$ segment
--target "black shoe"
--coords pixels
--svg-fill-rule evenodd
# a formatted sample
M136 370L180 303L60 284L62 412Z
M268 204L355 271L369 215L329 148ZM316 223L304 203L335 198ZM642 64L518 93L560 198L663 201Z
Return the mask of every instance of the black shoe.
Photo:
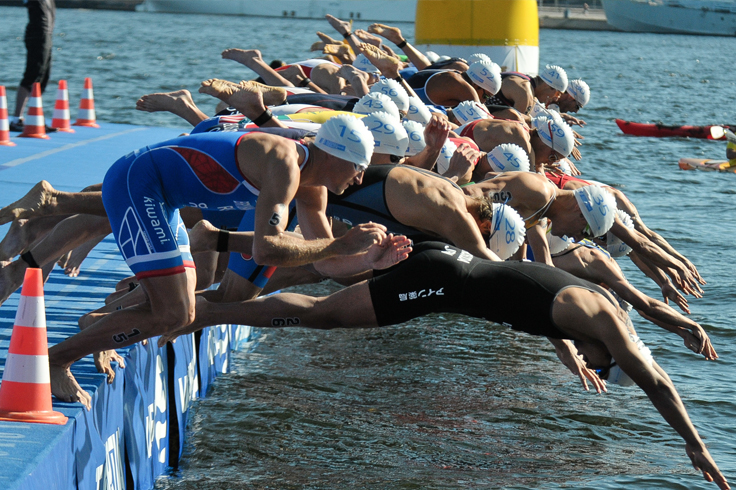
M9 131L14 132L22 132L24 127L23 121L18 121L14 122L10 122L9 127Z
M53 128L46 125L45 128L45 132L48 133L53 133L58 131L58 128Z

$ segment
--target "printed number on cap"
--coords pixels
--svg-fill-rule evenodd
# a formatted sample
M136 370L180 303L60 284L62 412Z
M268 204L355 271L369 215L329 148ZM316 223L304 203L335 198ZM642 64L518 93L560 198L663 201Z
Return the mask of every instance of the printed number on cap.
M390 124L385 124L380 121L373 121L377 124L375 127L371 128L370 129L371 132L378 132L378 133L390 135L395 133L395 128ZM379 130L381 129L382 127L386 129L383 131Z
M365 105L372 108L381 109L384 107L381 101L373 99L370 99L366 101L364 105Z
M514 167L519 168L520 166L520 161L518 157L514 157L514 155L513 154L509 152L505 152L504 155L505 157Z
M409 136L412 141L417 141L417 142L421 141L422 137L421 136L418 132L414 131L413 131L411 132L410 132Z
M381 90L381 92L389 96L393 96L394 97L398 96L398 92L394 89L392 89L389 87L382 87Z
M515 241L515 224L507 219L505 219L505 223L507 228L510 228L510 230L506 232L506 243L509 244Z
M409 109L408 114L416 114L420 111L419 110L418 106L412 105L410 105Z
M352 130L350 131L350 135L348 138L349 141L360 143L362 141L360 137L356 132L356 130ZM341 138L345 136L345 132L348 128L344 125L339 125L342 129L340 134Z
M605 216L607 214L608 210L608 205L605 205L601 206L601 205L604 201L603 197L601 196L597 196L599 197L593 197L593 201L598 207L601 213L601 215Z

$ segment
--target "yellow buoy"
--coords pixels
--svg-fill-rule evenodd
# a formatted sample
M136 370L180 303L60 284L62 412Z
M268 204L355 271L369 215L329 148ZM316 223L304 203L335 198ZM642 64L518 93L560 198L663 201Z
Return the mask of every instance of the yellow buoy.
M505 71L517 71L536 76L538 72L539 56L539 24L536 0L418 0L415 27L415 45L425 51L431 50L440 55L456 56L465 58L475 53L483 53L487 55Z

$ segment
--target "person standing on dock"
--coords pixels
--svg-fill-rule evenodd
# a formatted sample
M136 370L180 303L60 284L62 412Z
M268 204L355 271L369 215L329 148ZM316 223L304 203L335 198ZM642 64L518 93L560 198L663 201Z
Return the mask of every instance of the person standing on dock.
M24 74L17 91L15 111L9 119L10 131L23 132L23 121L22 117L34 83L39 82L43 93L49 80L51 68L53 32L56 12L55 0L24 0L28 13L29 20L25 32L25 44L27 51L26 66ZM53 132L57 129L46 127L46 132Z

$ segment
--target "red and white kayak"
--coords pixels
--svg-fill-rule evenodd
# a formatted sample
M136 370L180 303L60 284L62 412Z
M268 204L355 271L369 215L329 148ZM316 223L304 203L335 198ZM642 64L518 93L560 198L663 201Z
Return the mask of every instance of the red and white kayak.
M685 137L718 140L725 139L725 131L730 126L716 125L699 126L654 124L644 123L639 123L616 119L615 122L624 134L638 136L661 137Z
M679 167L684 170L694 170L711 171L736 173L736 166L730 166L729 160L715 160L691 158L681 158L678 163Z

